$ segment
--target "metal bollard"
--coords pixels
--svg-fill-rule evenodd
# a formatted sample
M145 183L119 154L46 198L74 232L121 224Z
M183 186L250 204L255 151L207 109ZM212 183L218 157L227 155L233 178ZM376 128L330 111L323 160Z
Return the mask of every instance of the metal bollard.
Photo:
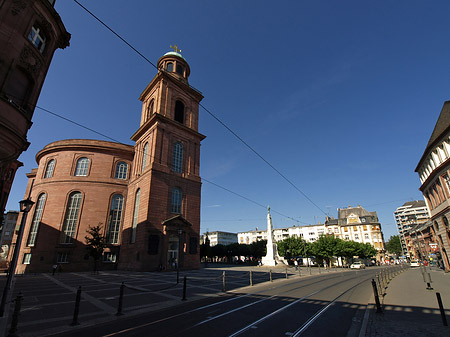
M374 279L371 280L375 299L376 305L376 311L377 313L381 313L382 311L380 302L379 298L376 284L374 280Z
M301 270L300 266L298 270L299 274L299 277L301 277Z
M250 282L250 286L253 286L253 284L252 271L249 272Z
M182 301L186 301L187 300L186 296L186 292L187 278L188 277L184 276L183 283L183 294Z
M12 337L19 336L15 333L17 332L18 320L20 313L23 296L21 292L20 291L17 297L16 296L14 311L13 313L11 326L7 337Z
M320 263L318 266L318 273L321 274Z
M176 284L179 284L179 270L178 267L176 271L177 273L177 277Z
M73 319L71 326L79 325L78 318L80 304L81 298L81 287L80 285L77 291L75 306L74 310Z
M310 266L309 269L309 274L312 275L312 270Z
M225 271L223 271L222 278L222 291L225 292L226 292L226 276Z
M444 310L440 294L439 292L436 292L436 295L440 311L442 320L444 326L448 326L445 314L445 310Z
M273 282L272 276L272 272L273 271L269 270L269 278L270 282Z
M287 280L288 278L288 271L286 267L285 274Z
M426 282L427 284L427 288L425 289L429 290L433 290L433 288L431 286L432 280L431 282L431 277L429 273L426 273L426 274L428 277L428 281Z
M120 287L120 291L119 300L118 309L116 315L116 316L120 316L123 315L122 309L123 305L123 300L124 290L125 286L123 281Z

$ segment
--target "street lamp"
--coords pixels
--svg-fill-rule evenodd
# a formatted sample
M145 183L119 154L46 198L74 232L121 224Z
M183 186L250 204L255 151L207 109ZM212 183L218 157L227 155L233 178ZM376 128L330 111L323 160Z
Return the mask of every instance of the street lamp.
M0 305L0 317L3 317L5 308L6 301L14 276L20 250L25 225L28 212L29 212L34 204L35 203L28 198L19 202L20 206L20 211L23 213L15 247L12 260L10 266L6 283L4 289L2 299Z

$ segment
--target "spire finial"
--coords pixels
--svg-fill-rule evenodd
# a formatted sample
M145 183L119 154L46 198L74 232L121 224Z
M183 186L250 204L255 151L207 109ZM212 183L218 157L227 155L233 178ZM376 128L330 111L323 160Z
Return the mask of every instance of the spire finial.
M173 52L180 53L181 53L181 49L178 49L178 46L175 44L174 46L170 45L170 49L171 48L175 51Z

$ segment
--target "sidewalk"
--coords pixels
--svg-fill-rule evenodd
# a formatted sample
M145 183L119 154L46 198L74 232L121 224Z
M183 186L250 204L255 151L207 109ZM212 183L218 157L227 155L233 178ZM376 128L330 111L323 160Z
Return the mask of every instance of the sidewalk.
M388 285L385 296L380 298L383 309L383 313L376 313L375 308L371 311L365 336L376 337L407 336L450 336L450 326L443 326L441 315L439 309L436 293L440 293L446 314L447 323L450 324L450 274L446 274L440 269L427 267L426 270L430 274L432 282L431 286L434 290L427 290L427 285L424 281L420 268L412 268L396 276Z

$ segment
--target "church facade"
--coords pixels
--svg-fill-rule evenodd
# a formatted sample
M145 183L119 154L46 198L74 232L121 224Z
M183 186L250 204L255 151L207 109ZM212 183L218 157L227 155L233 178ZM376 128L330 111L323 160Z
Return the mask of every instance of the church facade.
M38 167L27 174L29 180L25 197L31 192L31 198L35 203L26 220L17 273L49 271L55 263L64 271L90 270L94 263L87 253L86 238L90 227L99 226L107 244L103 254L100 269L140 270L145 271L175 268L199 268L199 247L201 180L199 175L200 155L200 142L206 137L198 132L199 103L203 97L201 93L189 85L188 80L191 68L177 49L160 58L158 62L158 72L141 95L142 111L140 126L131 138L135 142L134 146L98 140L76 139L57 141L47 145L36 156Z

